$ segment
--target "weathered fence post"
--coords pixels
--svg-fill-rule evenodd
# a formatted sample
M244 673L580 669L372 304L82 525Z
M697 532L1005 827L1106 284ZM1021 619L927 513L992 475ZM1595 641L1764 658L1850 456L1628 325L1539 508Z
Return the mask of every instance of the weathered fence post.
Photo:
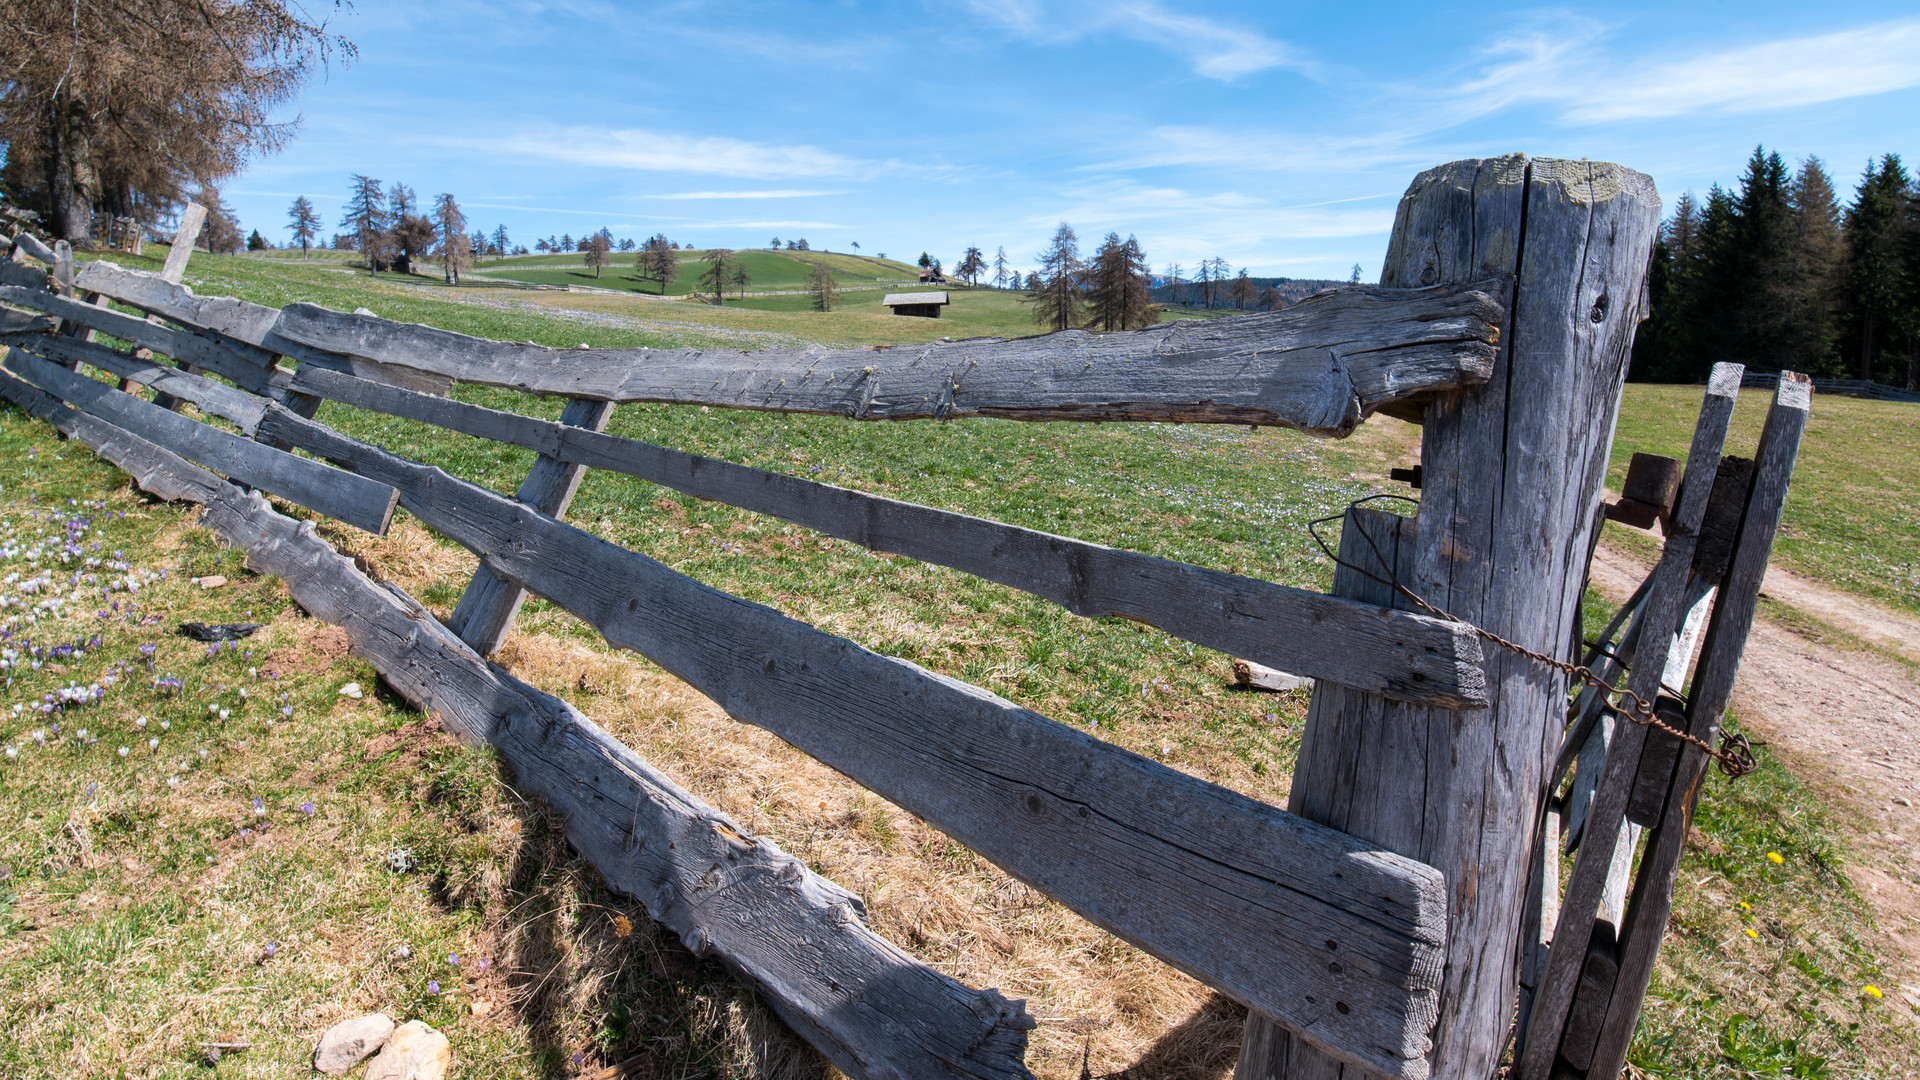
M1500 354L1486 386L1441 394L1424 409L1423 485L1412 557L1400 556L1399 578L1433 604L1520 645L1560 658L1567 654L1635 325L1645 313L1642 289L1661 210L1650 179L1615 164L1512 157L1454 162L1419 175L1401 201L1381 281L1386 286L1417 287L1510 273L1515 277ZM1322 682L1317 688L1293 785L1293 810L1440 869L1449 884L1447 960L1428 1063L1434 1077L1485 1080L1498 1068L1512 1021L1529 863L1542 778L1558 747L1567 702L1565 678L1532 658L1489 644L1487 658L1488 709L1455 711L1399 703ZM1312 1046L1313 1032L1287 1032L1258 1014L1250 1019L1237 1079L1262 1080L1372 1076Z
M485 565L479 566L446 625L481 656L490 656L500 648L527 595L525 589L500 577ZM563 517L586 472L585 466L563 462L544 454L540 455L516 496L521 502L550 517ZM614 402L582 398L569 399L558 422L596 432L603 430L614 412Z

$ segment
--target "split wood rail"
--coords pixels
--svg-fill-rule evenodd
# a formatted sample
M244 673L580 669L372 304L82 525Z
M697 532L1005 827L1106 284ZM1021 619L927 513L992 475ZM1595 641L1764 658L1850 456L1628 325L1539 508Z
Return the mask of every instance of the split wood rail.
M1584 840L1555 936L1577 947L1544 949L1556 896L1544 832L1578 800L1558 794L1569 691L1563 672L1503 646L1567 655L1658 209L1650 181L1616 165L1513 157L1447 165L1420 175L1401 203L1383 287L1343 289L1277 312L1135 330L866 349L570 350L497 342L300 303L282 309L194 294L178 278L85 263L21 235L0 267L0 393L125 468L150 493L206 503L206 521L318 616L338 622L389 682L468 741L497 749L522 786L560 809L576 847L698 953L716 955L755 983L794 1029L853 1077L1022 1077L1028 1019L1020 1004L942 976L872 934L856 899L692 798L570 708L488 664L528 592L553 601L711 698L925 820L1088 919L1251 1008L1239 1077L1491 1077L1510 1038L1515 997L1525 990L1523 1068L1601 1070L1631 1026L1666 912L1670 866L1704 756L1632 725L1577 721L1582 760ZM1334 594L1325 595L786 476L604 433L614 406L645 401L894 420L1165 421L1270 425L1337 437L1379 411L1424 422L1420 517L1349 513ZM1287 811L1172 770L964 684L716 590L562 520L586 468L611 470L1025 590L1081 615L1137 618L1187 640L1318 681ZM399 505L482 562L446 627L407 596L373 583L261 497L265 493L378 533ZM541 455L515 500L352 438L313 419L322 399L524 447ZM1767 556L1742 525L1683 724L1711 741L1751 615L1744 575ZM1634 617L1638 643L1671 639L1692 563L1689 529L1713 490L1720 440L1703 421L1663 561ZM1628 818L1654 828L1610 972L1592 972L1616 839ZM1791 456L1786 421L1771 424L1744 518L1769 541ZM557 423L450 400L455 381L568 398ZM1359 567L1414 589L1451 617L1420 611ZM1653 701L1660 669L1650 664L1628 683ZM1562 1050L1596 1014L1595 1050Z

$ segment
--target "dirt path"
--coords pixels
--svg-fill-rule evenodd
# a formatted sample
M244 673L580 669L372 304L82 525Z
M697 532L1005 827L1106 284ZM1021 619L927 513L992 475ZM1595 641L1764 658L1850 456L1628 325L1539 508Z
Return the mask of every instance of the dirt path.
M1733 706L1742 723L1781 754L1795 774L1828 795L1843 814L1855 858L1847 867L1854 884L1876 907L1886 960L1896 968L1898 993L1920 1013L1920 807L1920 683L1898 663L1868 651L1842 651L1808 639L1763 619L1757 621L1743 658ZM1920 621L1832 591L1797 575L1773 570L1766 580L1763 593L1852 634L1920 661ZM1624 599L1650 569L1631 555L1602 545L1592 569L1594 588L1615 601Z

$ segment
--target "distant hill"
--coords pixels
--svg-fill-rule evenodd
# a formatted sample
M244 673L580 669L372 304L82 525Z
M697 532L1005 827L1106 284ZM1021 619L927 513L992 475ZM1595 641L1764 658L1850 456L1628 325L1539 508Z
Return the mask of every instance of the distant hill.
M1331 279L1298 279L1283 277L1249 277L1257 291L1272 286L1292 304L1323 289L1345 286L1348 282ZM1195 282L1183 280L1177 288L1168 282L1164 275L1154 275L1152 294L1155 302L1165 305L1203 307L1203 288ZM1214 308L1229 308L1233 306L1226 293L1227 283L1223 282L1216 285Z
M750 274L749 292L805 289L815 263L824 263L842 288L887 286L917 279L918 268L897 261L857 254L820 251L737 249L734 257ZM584 285L627 291L658 293L658 283L638 277L634 267L635 252L615 252L600 278L584 268L584 252L561 253L483 259L473 270L480 276L532 283ZM708 251L684 249L675 252L680 272L664 291L668 295L682 295L695 291Z

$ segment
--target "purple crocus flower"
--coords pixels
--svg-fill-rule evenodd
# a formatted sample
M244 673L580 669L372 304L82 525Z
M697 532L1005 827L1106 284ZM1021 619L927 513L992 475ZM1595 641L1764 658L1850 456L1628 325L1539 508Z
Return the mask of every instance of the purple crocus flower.
M430 980L427 986L427 991L429 995L438 995L440 992L440 986L436 980Z

